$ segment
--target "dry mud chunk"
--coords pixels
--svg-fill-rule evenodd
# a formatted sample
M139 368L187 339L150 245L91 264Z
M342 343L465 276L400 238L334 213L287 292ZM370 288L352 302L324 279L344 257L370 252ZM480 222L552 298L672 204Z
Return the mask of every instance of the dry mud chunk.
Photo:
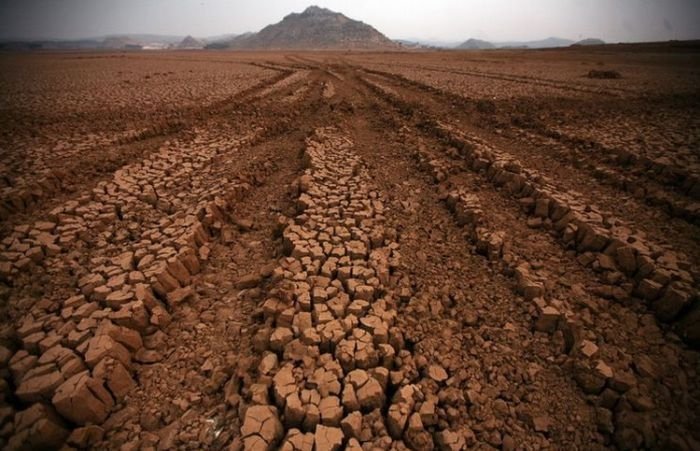
M91 367L95 367L104 357L111 357L120 362L126 367L131 367L131 356L128 350L123 346L107 335L99 335L90 340L85 357L86 363Z
M134 330L129 328L115 325L109 321L103 321L100 325L97 331L96 335L108 335L116 341L123 345L131 351L136 351L143 346L143 341L140 334Z
M241 432L244 439L244 449L254 451L263 449L270 450L275 449L277 445L283 437L284 432L283 427L278 417L277 409L272 406L254 406L247 409Z
M588 340L583 340L580 345L580 352L584 355L589 358L593 357L598 351L598 346L594 343Z
M104 381L107 387L114 396L117 401L122 400L136 384L132 378L128 370L118 361L108 357L101 360L95 367L93 371L93 378Z
M52 400L53 405L62 416L79 425L84 425L88 423L101 424L107 417L114 403L111 396L99 381L90 377L86 370L70 378L58 388Z
M462 434L457 432L453 432L448 430L444 430L435 434L435 440L438 446L441 451L460 451L466 449L466 442Z
M410 417L404 437L405 442L411 449L420 450L430 450L434 449L434 445L433 440L429 432L424 427L418 413L413 413Z
M432 426L438 423L438 419L436 401L426 400L421 406L419 412L422 421L425 426Z
M263 405L269 405L268 385L257 383L259 384L253 384L250 388L250 395L252 404Z
M259 273L252 273L242 277L237 281L236 285L238 289L247 289L256 287L261 283L262 279Z
M175 305L180 303L188 299L188 298L192 298L195 294L194 287L191 285L184 287L175 289L167 293L166 298L169 305Z
M300 426L304 420L306 410L303 405L298 393L294 392L286 397L286 400L284 412L284 416L287 427Z
M344 436L342 431L340 428L332 427L327 427L322 425L318 425L314 434L315 448L316 451L336 451L341 450Z
M384 392L379 382L374 378L369 376L366 371L357 369L351 372L345 377L345 384L351 384L355 391L359 403L362 409L369 411L383 406L385 397Z
M606 382L606 378L593 369L592 369L582 365L576 368L574 374L574 378L581 388L586 394L599 394L603 389Z
M16 449L20 450L43 449L57 449L61 447L69 433L63 422L58 416L53 409L43 404L34 404L26 410L19 412L15 415L14 422L15 433L9 440L6 445L6 449L11 450Z
M436 365L430 365L427 370L427 376L431 379L438 383L445 382L448 378L448 374L442 366Z
M164 294L177 289L181 287L177 279L170 274L164 267L156 274L155 278L156 284L153 284L154 288L158 287L158 286L162 287L162 291Z
M258 369L259 373L263 375L267 375L277 368L278 364L278 358L276 354L269 352L261 359Z
M342 403L344 407L347 411L356 411L360 409L360 405L357 397L356 392L352 384L345 384L342 395Z
M535 329L538 331L551 333L555 331L560 317L559 311L555 308L551 306L545 306L541 311L537 320L535 324Z
M314 443L314 435L310 433L303 434L299 429L290 429L285 439L280 448L281 451L313 451Z
M67 440L67 444L80 448L87 448L95 445L103 439L104 431L100 426L91 425L74 429Z
M343 415L343 409L340 404L340 399L335 396L329 396L322 399L319 405L319 409L321 416L321 421L324 426L339 426Z
M355 411L346 416L341 422L341 427L346 437L353 437L359 439L362 431L362 415L359 411Z
M670 285L666 290L663 296L653 304L653 308L655 311L658 318L666 322L671 321L690 303L691 299L690 293L679 286Z
M284 327L277 327L273 332L270 337L270 348L274 351L279 352L283 352L286 345L292 341L294 337L293 331L291 329Z
M167 262L167 269L170 274L174 276L183 287L191 284L191 278L190 274L188 270L178 257L171 257Z
M311 431L315 430L316 426L320 423L321 419L321 414L317 404L318 404L318 400L312 400L311 403L306 405L305 415L303 425L304 430ZM305 402L309 402L303 397L302 393L302 398Z
M46 374L39 374L33 377L26 376L20 385L17 389L16 394L18 398L25 402L37 402L43 399L50 399L54 392L64 382L64 377L54 366L52 371ZM33 369L30 373L34 373Z
M396 404L392 404L388 412L387 419L387 428L391 436L395 439L400 439L404 432L405 427L408 421L412 408L408 403L398 403Z

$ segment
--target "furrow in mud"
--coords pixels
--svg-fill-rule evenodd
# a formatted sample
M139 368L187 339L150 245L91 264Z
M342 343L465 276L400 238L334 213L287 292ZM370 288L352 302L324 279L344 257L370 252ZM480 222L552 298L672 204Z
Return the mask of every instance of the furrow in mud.
M636 224L626 223L609 212L599 209L577 192L563 190L557 187L554 180L528 168L507 152L496 148L483 140L444 123L429 120L420 124L429 134L434 133L455 150L466 162L465 169L484 173L490 182L497 187L504 187L508 194L518 199L526 212L536 217L531 220L533 227L543 226L554 229L560 236L565 247L575 249L577 253L592 255L594 260L583 258L579 259L584 266L592 265L596 270L600 265L595 256L599 253L611 259L611 268L600 270L607 276L602 278L611 287L601 293L608 298L621 299L633 294L653 304L659 318L664 321L678 320L680 334L692 343L697 341L697 308L694 304L697 294L696 277L692 270L695 255L687 256L670 246L658 244L648 239L642 231L636 231ZM640 271L643 261L637 262L638 255L641 260L649 259L648 271ZM635 250L623 264L626 246ZM539 198L541 206L546 203L548 209L536 212L536 204ZM590 245L593 235L600 238L594 246ZM651 293L644 291L648 284L656 289ZM674 294L677 289L684 293L678 299ZM374 90L382 90L382 85L373 84ZM657 280L662 272L667 277ZM630 282L625 286L626 277Z
M643 439L647 447L660 440L639 425L647 423L654 431L673 430L679 435L694 419L673 407L698 397L694 390L683 396L670 396L661 384L681 387L684 382L670 375L662 376L670 354L686 369L692 367L692 361L684 361L682 350L672 335L666 334L664 352L648 338L652 336L661 337L665 333L653 324L645 323L645 337L638 337L637 325L649 320L650 315L632 304L612 305L600 297L599 275L581 269L578 261L558 247L555 236L533 228L533 223L523 221L517 202L504 200L499 194L483 188L481 178L460 171L461 162L428 151L424 148L416 153L417 161L431 172L436 183L441 183L447 207L453 212L458 223L465 228L467 239L473 243L475 252L484 256L502 272L514 278L517 290L528 304L533 317L532 329L550 334L560 355L566 357L562 364L586 395L630 399L637 404L639 396L648 400L650 409L612 409L611 404L601 403L596 412L599 430L622 448ZM655 370L650 373L642 368L647 365ZM630 358L620 359L620 353ZM661 442L669 435L664 433Z
M8 303L6 312L14 318L16 330L5 330L17 352L6 348L9 372L4 382L19 417L31 418L7 440L12 447L52 447L66 440L82 448L101 440L102 422L109 427L119 426L111 414L124 401L137 382L139 369L163 359L155 349L164 341L163 331L172 321L172 314L178 305L195 297L194 282L210 256L210 242L220 237L230 209L274 168L269 162L258 160L254 154L246 153L247 171L237 166L245 148L283 132L285 124L251 130L247 136L240 136L222 119L218 128L193 129L189 138L171 140L149 158L116 171L111 181L99 182L92 191L53 209L41 222L17 227L6 241L10 253L21 254L3 265L3 275L10 286L4 293ZM28 303L24 297L40 293L45 297L42 302Z
M305 157L310 168L299 180L299 213L283 230L285 249L288 255L274 271L275 287L262 305L269 327L259 330L256 340L262 355L253 380L247 389L250 398L241 428L243 448L252 450L279 446L283 449L361 449L362 444L388 449L396 439L415 449L432 449L435 442L458 449L464 446L464 437L441 425L437 410L437 392L448 380L448 373L440 365L432 365L419 372L409 350L405 348L402 331L395 327L399 298L391 272L400 258L399 248L391 231L384 229L384 208L380 193L373 189L362 162L353 151L353 142L335 129L319 129L307 141Z
M483 255L501 272L514 277L517 291L526 299L526 308L534 319L526 326L534 331L553 334L554 355L558 355L563 368L580 388L582 395L595 396L597 408L594 415L601 443L611 443L620 447L655 446L679 439L694 420L691 411L675 409L678 404L698 404L697 389L687 390L684 380L694 364L693 356L685 353L674 335L663 331L648 322L651 316L635 302L612 305L601 297L609 280L600 276L608 270L599 265L582 271L580 259L572 258L576 254L558 246L556 233L543 231L534 203L530 210L519 203L485 187L481 177L500 186L506 182L498 181L498 171L484 170L472 176L471 159L466 159L453 141L445 143L402 126L397 141L413 149L417 163L439 183L441 195L459 224L465 226L465 238L473 243L475 253ZM677 378L660 370L668 365L669 359L684 368L685 375ZM675 396L669 396L665 386L676 386ZM619 398L631 402L633 407L622 407ZM638 404L640 396L648 401L645 408ZM639 336L638 325L643 325L644 336ZM398 158L395 153L391 158L395 165ZM430 146L440 150L429 151ZM649 340L659 336L659 341ZM628 359L619 359L624 354Z
M521 157L530 159L553 174L561 173L561 177L568 177L574 171L565 168L572 164L577 171L585 171L589 179L605 184L615 189L624 191L644 208L637 209L637 216L650 206L673 218L678 218L692 225L698 222L697 184L696 164L685 164L673 161L661 154L640 154L628 149L610 149L598 143L571 138L564 134L527 123L515 123L520 129L513 138L528 141L522 148L515 147ZM420 92L421 101L425 103L419 107L401 100L406 111L417 110L430 106L429 110L442 111L441 105L425 93L433 94L468 109L476 106L476 110L481 109L479 101L470 103L467 99L407 80L390 73L364 69L370 76L382 79L385 83L367 79L387 95L394 97L394 103L401 99L402 95L388 85L397 84L412 93ZM548 149L545 155L539 149L543 146ZM605 197L610 196L603 190Z
M230 97L213 103L204 108L194 107L156 118L148 118L149 125L136 131L129 130L121 137L109 139L99 134L90 134L86 137L71 137L51 143L27 141L22 138L12 138L5 147L25 146L32 149L21 153L23 160L14 162L11 158L0 175L4 185L0 197L0 217L3 227L20 223L36 211L50 208L50 202L63 194L70 194L94 183L95 178L101 178L125 164L144 158L166 139L180 136L213 116L227 114L232 110L250 109L250 102L263 100L286 86L295 85L299 80L299 73L291 70L274 69L280 74L268 78ZM75 141L82 141L79 146ZM108 136L114 133L103 133Z

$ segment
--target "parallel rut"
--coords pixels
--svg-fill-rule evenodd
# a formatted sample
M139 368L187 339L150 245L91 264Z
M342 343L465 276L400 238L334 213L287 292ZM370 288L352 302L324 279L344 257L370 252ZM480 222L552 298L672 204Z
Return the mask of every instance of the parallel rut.
M393 272L400 258L400 249L395 240L395 232L384 228L384 206L379 193L371 187L368 175L348 138L334 129L318 129L307 141L305 157L310 167L299 182L299 213L283 231L284 244L289 254L273 272L276 286L262 306L270 327L259 331L259 346L264 353L257 371L258 377L248 389L255 405L248 407L241 430L244 449L263 449L281 444L281 449L356 449L362 449L361 444L387 450L395 440L401 440L412 449L433 449L435 440L443 447L459 449L465 446L464 437L445 429L437 414L438 389L447 382L448 375L441 366L417 367L412 354L405 346L402 330L395 325L400 295ZM434 426L439 430L433 435L425 429Z

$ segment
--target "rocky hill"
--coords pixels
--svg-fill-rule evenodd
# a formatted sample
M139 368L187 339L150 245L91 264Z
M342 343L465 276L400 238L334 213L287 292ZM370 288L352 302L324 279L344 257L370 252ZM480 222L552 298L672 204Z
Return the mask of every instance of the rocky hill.
M126 36L111 36L106 38L101 42L101 47L105 49L124 49L130 46L135 46L140 45L140 42Z
M459 45L457 48L460 49L471 49L469 50L478 49L492 49L497 47L490 42L472 38Z
M604 45L605 43L603 40L595 38L586 38L571 45L574 46L587 46Z
M472 38L455 47L458 49L492 49L496 48L505 49L535 49L546 48L565 47L573 44L575 42L567 39L553 37L548 37L550 38L532 41L518 41L496 42L491 42Z
M279 23L267 26L259 32L243 37L239 37L230 42L230 48L249 49L394 49L400 47L374 28L360 21L351 19L340 13L315 6L311 6L301 13L292 13L287 16Z
M201 41L189 35L179 43L177 47L180 49L200 49L204 48L204 43Z

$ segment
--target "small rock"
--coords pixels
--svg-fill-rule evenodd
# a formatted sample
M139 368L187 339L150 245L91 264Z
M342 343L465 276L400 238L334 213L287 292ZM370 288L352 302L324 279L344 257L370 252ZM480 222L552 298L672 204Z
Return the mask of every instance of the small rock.
M552 419L547 416L537 416L532 418L532 424L535 431L538 432L547 433L552 423Z
M448 378L448 374L442 366L436 365L430 365L427 370L427 376L439 384L446 381Z

